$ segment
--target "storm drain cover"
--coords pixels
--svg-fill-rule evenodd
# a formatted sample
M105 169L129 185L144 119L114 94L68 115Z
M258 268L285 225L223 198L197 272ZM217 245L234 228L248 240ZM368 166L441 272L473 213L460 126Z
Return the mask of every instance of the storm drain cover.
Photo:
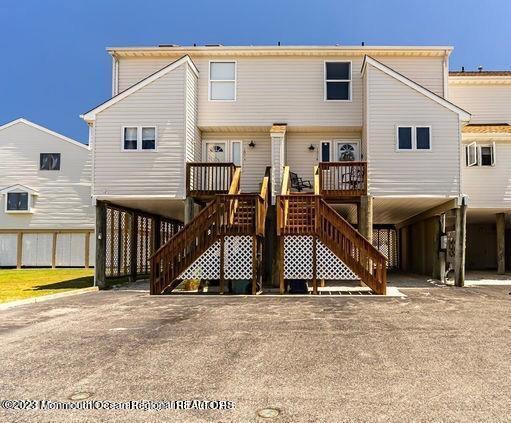
M90 392L77 392L79 393L75 393L70 396L69 399L75 401L84 400L91 397L93 394Z
M264 418L274 418L279 416L280 412L280 410L273 408L263 408L265 409L258 410L257 413L258 416Z

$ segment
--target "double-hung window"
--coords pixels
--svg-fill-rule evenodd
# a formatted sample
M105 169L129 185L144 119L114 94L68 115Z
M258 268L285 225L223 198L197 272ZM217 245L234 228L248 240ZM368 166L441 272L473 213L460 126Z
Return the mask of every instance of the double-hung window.
M489 144L479 145L475 143L477 142L473 142L465 146L465 161L467 167L477 166L481 166L485 167L490 166L495 166L495 143Z
M228 61L212 61L209 65L209 101L236 101L236 62Z
M156 151L157 141L156 127L152 126L127 126L123 127L122 136L122 149L126 151Z
M431 127L427 126L397 126L397 151L432 150L431 141Z
M61 158L61 154L59 153L41 153L40 156L40 170L49 170L56 171L60 170Z
M351 62L337 62L325 62L325 100L344 101L351 101Z

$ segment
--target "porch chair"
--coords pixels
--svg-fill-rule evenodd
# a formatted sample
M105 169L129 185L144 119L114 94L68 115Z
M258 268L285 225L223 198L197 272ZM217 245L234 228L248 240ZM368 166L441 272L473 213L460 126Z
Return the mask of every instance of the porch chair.
M291 187L295 189L299 192L300 192L305 188L313 189L312 185L310 181L305 181L295 173L291 172L290 173Z

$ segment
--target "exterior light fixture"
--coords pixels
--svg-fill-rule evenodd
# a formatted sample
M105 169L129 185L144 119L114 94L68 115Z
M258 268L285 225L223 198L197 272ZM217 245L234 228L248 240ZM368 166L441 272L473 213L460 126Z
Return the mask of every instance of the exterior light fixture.
M248 144L250 148L254 148L256 145L252 139L249 144Z
M311 152L315 150L315 147L312 143L308 148Z

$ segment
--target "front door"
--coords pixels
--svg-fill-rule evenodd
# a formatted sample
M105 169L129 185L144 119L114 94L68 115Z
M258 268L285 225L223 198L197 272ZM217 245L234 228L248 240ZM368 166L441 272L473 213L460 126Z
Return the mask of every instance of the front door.
M226 142L206 142L206 162L227 162L227 153Z
M336 161L356 161L360 160L360 156L359 143L358 141L336 141Z

